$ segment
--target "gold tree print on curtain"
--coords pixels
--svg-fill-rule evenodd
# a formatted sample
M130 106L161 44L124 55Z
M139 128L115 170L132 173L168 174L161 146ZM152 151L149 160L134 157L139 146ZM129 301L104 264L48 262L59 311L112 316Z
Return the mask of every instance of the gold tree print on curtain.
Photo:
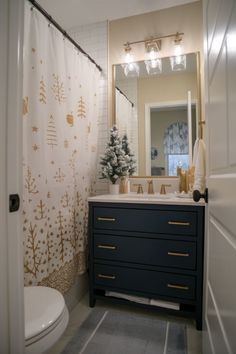
M28 98L27 95L24 99L23 97L23 116L27 114L28 112Z
M30 167L27 167L26 173L25 180L24 188L26 189L28 193L32 194L36 194L39 193L38 188L37 190L36 180L32 175L32 173Z
M54 94L55 99L59 102L59 104L63 103L66 99L64 86L63 82L61 82L58 75L53 74L54 84L53 82L52 90Z
M53 241L51 237L50 238L50 233L51 232L47 231L46 243L47 247L47 264L51 264L50 263L53 258ZM49 269L46 270L49 271Z
M54 116L51 114L49 118L47 130L47 144L53 148L55 146L57 146L57 141L56 126Z
M77 116L82 119L86 117L86 107L84 99L81 95L80 98L78 102Z
M71 114L67 114L66 119L67 122L72 128L74 124L74 116Z
M27 115L27 119L23 119L23 149L24 163L23 218L25 285L46 285L57 289L64 293L68 291L73 284L76 276L86 271L88 206L87 200L90 187L90 182L96 174L96 160L92 154L88 140L88 125L91 124L90 141L96 144L97 140L98 112L98 104L94 105L95 95L99 90L99 74L94 65L89 63L87 59L77 54L73 46L67 44L53 27L49 28L46 20L34 11L30 11L30 6L26 3L24 70L23 97L25 98L25 108L23 112L23 117ZM35 48L33 55L31 49ZM30 109L27 108L30 101Z
M56 173L54 177L55 181L60 183L63 182L66 176L61 170L61 168L58 168L58 172L57 170Z
M68 193L67 190L63 196L62 196L61 200L61 204L63 208L65 208L69 206L69 204L70 198Z
M29 255L31 262L27 259L25 259L25 263L24 265L25 269L25 273L29 273L30 274L36 279L37 275L40 271L40 266L42 263L42 256L40 252L40 243L38 239L37 238L37 233L36 228L37 228L36 224L32 225L30 221L29 228L27 229L26 250L26 254Z
M42 76L40 81L39 92L39 101L44 104L46 104L46 85L45 85L43 76Z
M58 232L57 237L59 238L59 242L58 246L59 246L60 259L63 263L64 262L65 254L66 250L65 245L66 240L65 235L65 224L66 218L65 220L62 213L60 210L58 211L57 222L56 222L58 225Z
M71 155L70 159L69 160L69 167L71 168L72 172L73 182L74 188L75 188L79 187L77 185L77 179L76 166L75 157L77 153L77 152L78 151L74 150Z
M46 219L47 215L46 217L47 210L46 205L40 198L39 204L36 207L35 212L38 214L35 216L35 220L39 220Z

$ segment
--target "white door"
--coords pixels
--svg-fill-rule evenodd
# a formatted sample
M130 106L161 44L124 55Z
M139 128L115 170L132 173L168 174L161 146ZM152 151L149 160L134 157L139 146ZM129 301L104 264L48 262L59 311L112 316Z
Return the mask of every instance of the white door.
M236 353L236 229L236 0L204 0L204 19L205 25L204 34L205 38L206 90L207 101L206 106L207 135L208 151L208 178L209 196L208 213L207 260L206 291L206 308L205 317L208 342L204 348L204 354L216 353L221 354Z
M24 354L24 331L23 276L23 266L22 253L23 239L21 235L22 224L21 223L20 211L9 213L9 194L20 194L22 183L22 159L21 148L22 144L21 139L22 133L21 126L22 94L21 96L22 82L22 46L23 34L24 0L1 0L0 3L0 226L1 230L0 239L0 353L9 354Z

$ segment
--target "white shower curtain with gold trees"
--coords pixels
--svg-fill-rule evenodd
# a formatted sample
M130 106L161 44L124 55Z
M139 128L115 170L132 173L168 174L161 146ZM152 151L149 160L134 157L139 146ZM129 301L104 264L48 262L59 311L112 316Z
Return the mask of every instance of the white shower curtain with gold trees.
M95 190L96 180L98 113L98 91L100 74L97 68L52 26L37 10L26 4L25 15L24 60L23 107L23 168L24 174L23 211L23 217L25 285L46 285L56 288L64 293L71 287L77 274L85 272L86 268L86 256L88 209L87 200L88 195Z

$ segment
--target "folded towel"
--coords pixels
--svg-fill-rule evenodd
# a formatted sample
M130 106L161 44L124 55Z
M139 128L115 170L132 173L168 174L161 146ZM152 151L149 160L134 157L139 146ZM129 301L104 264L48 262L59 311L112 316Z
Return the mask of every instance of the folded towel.
M194 181L193 190L198 190L202 193L204 192L205 188L206 165L206 149L204 141L201 139L196 139L194 146L193 157L194 177Z
M149 298L134 296L135 295L130 295L113 291L106 291L105 294L105 296L110 296L120 298L131 301L144 304L150 304L150 300Z

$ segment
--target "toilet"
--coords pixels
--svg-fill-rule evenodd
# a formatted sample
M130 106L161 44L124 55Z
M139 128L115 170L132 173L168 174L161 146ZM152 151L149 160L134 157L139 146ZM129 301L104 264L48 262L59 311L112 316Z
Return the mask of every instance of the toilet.
M53 346L63 333L67 326L69 318L69 313L62 295L59 291L48 287L40 286L30 286L24 288L25 318L25 353L30 354L44 354L49 348Z

